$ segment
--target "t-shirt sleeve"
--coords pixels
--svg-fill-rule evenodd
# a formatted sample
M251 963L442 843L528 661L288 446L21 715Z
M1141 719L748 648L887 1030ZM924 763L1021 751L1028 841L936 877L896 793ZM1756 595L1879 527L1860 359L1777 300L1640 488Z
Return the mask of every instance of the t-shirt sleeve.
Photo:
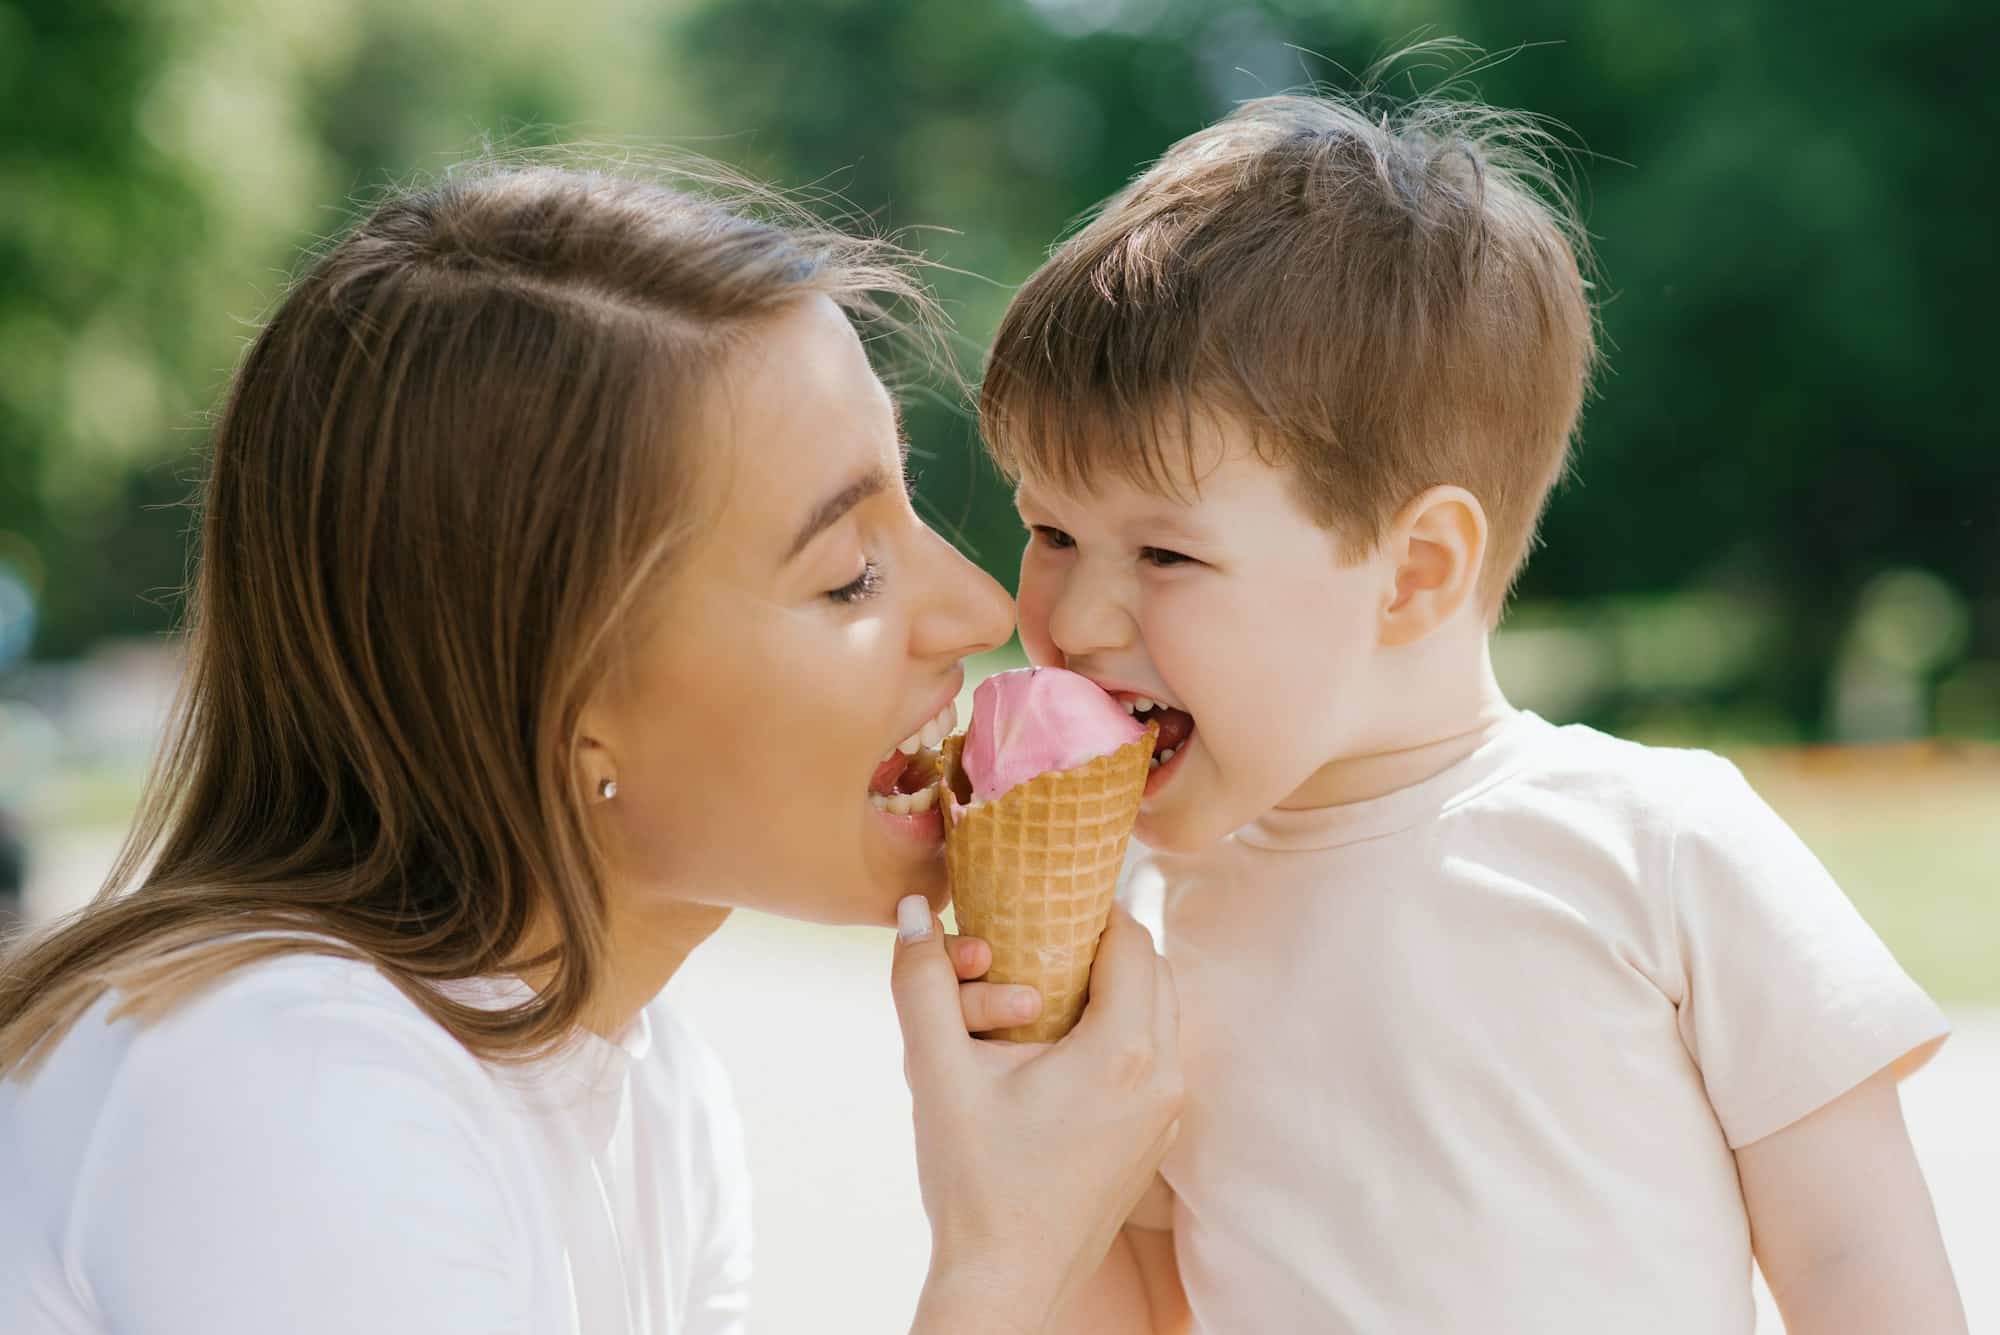
M363 1009L278 1007L268 1013L196 1005L185 1014L170 1014L135 1041L109 1093L83 1165L68 1239L72 1273L108 1328L124 1335L251 1335L528 1333L521 1242L493 1148L443 1071L439 1045Z
M1819 1109L1887 1066L1905 1075L1927 1060L1949 1031L1943 1013L1901 967L1797 834L1759 797L1733 764L1715 757L1702 758L1703 770L1683 806L1669 853L1668 876L1685 983L1677 1021L1732 1149L1752 1143Z

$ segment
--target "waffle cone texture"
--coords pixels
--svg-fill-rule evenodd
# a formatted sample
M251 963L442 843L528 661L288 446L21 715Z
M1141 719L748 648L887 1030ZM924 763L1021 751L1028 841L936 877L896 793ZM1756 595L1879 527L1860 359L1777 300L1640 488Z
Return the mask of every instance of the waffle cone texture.
M992 1038L1051 1043L1073 1029L1087 1001L1091 964L1114 899L1118 878L1149 774L1158 725L1149 725L1146 735L1107 755L1072 769L1045 773L1014 787L997 799L970 807L960 797L962 735L947 738L942 746L940 793L948 877L959 931L986 940L994 953L987 980L1035 986L1043 994L1043 1012L1034 1023L993 1032Z

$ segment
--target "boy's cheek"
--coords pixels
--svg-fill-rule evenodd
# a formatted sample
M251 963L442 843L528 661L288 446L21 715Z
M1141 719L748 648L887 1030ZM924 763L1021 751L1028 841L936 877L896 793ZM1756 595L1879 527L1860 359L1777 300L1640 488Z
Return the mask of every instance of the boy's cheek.
M1061 666L1060 656L1055 649L1048 633L1048 615L1051 598L1046 579L1033 571L1032 553L1024 558L1016 600L1017 624L1023 647L1031 664L1038 666Z

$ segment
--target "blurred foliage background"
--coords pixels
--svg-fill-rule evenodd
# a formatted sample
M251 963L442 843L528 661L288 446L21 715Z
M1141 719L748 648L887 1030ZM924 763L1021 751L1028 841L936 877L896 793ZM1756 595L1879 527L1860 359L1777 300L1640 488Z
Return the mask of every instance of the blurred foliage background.
M0 0L0 836L9 805L42 822L122 824L165 689L205 422L251 329L308 247L383 188L500 143L687 147L791 186L836 194L883 229L902 229L935 260L969 373L1008 296L1076 217L1176 139L1251 96L1316 82L1345 89L1374 59L1424 33L1456 35L1501 56L1460 74L1464 91L1562 123L1599 255L1608 370L1588 411L1576 475L1557 495L1496 656L1516 699L1557 718L1719 747L1918 738L2000 739L2000 455L1986 403L2000 187L1986 160L2000 122L2000 94L1983 66L2000 32L2000 9L1932 1L1832 6L1801 0L1027 0L426 0ZM934 393L909 405L926 511L1010 585L1021 538L1004 490L980 459L964 406ZM2000 783L1989 783L1955 823L1920 842L1959 850L1938 878L1990 889L2000 854ZM1420 88L1455 71L1412 66Z
M968 370L1010 292L1072 220L1171 142L1249 96L1317 81L1336 86L1417 32L1451 33L1510 56L1466 80L1486 100L1550 116L1570 128L1590 227L1599 239L1609 370L1589 411L1577 477L1557 496L1502 649L1503 670L1548 711L1630 729L1767 739L2000 734L2000 454L1984 412L2000 189L1984 165L2000 102L1980 63L2000 32L2000 11L1921 0L1894 6L1702 0L1669 8L1623 0L690 0L574 0L566 6L361 0L6 0L0 22L0 661L75 659L109 637L152 634L171 626L203 424L252 322L270 305L300 250L383 185L476 151L484 139L688 146L785 183L835 190L885 228L917 228L963 333ZM928 509L1009 581L1018 531L956 405L931 401L914 409Z

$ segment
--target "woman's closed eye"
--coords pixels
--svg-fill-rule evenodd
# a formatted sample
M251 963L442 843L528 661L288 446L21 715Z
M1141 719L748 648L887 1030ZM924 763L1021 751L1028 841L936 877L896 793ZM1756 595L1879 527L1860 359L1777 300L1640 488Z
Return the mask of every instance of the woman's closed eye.
M866 560L860 573L855 579L837 589L827 591L825 596L835 604L849 605L861 602L878 594L882 586L881 568L873 560Z

